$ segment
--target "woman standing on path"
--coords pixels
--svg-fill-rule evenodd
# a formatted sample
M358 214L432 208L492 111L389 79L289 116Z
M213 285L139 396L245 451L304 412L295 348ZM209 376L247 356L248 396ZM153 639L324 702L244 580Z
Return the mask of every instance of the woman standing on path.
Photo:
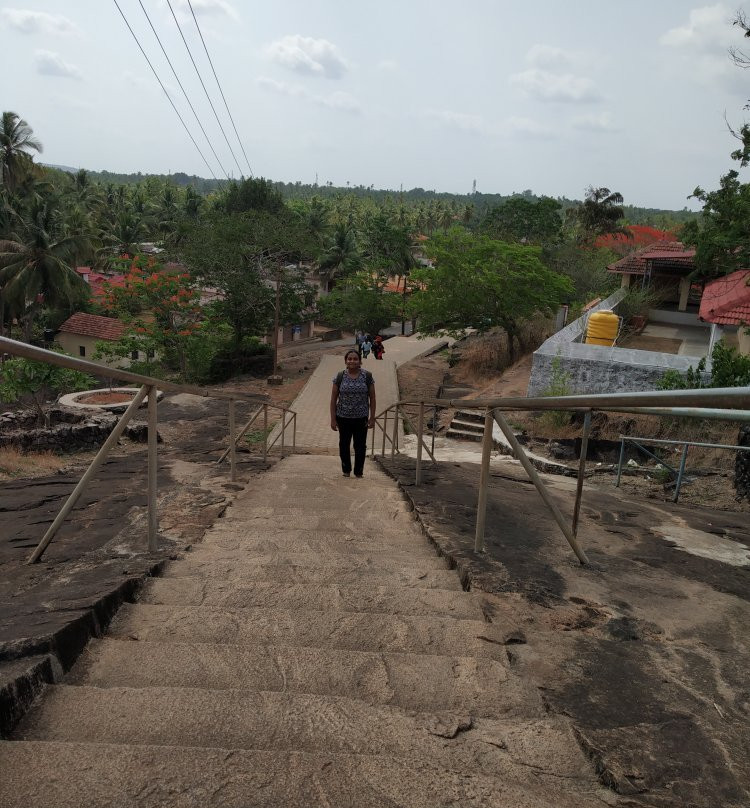
M339 447L343 475L349 477L352 470L350 447L353 439L354 447L354 477L362 478L366 452L367 428L373 428L376 403L374 381L371 373L362 369L360 356L357 350L348 350L345 356L346 370L338 373L333 382L330 404L331 429L339 432Z

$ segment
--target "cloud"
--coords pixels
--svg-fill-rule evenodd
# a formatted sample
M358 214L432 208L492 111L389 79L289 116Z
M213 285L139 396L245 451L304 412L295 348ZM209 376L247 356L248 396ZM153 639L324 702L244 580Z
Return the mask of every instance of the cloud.
M731 62L728 52L731 45L741 51L747 43L740 28L731 25L733 14L727 6L720 4L693 9L689 14L687 22L665 32L659 39L660 44L670 49L675 56L669 58L681 75L691 78L698 83L709 86L718 83L740 91L744 86L744 78L741 71Z
M690 11L687 23L669 30L660 37L661 44L673 47L686 47L697 48L702 50L711 49L726 42L729 36L731 14L728 8L721 3L716 5L697 8Z
M17 31L26 34L49 33L66 35L79 33L77 26L69 19L61 15L51 14L44 12L21 9L3 8L0 12L0 18Z
M600 132L613 132L620 131L620 127L616 126L607 112L603 112L599 114L593 114L576 117L570 122L573 128L585 131Z
M538 100L568 103L588 103L600 100L601 96L593 81L585 77L569 74L559 74L535 68L512 75L509 80L510 84L517 87Z
M489 126L481 115L470 114L444 109L440 110L432 109L428 109L424 111L424 116L430 119L437 121L447 127L475 134L489 134Z
M526 57L527 62L535 67L546 69L559 69L569 67L580 61L580 55L575 52L569 51L556 47L540 44L536 44L528 50Z
M347 62L334 44L324 39L315 39L298 35L289 35L273 42L265 48L265 52L268 57L277 63L293 71L313 76L339 80L350 68Z
M239 15L234 7L226 0L191 0L192 7L198 17L199 15L212 16L226 16L235 20L239 20ZM191 18L190 7L187 0L173 0L173 4L181 15Z
M261 87L276 93L293 97L306 97L309 95L305 89L298 85L291 85L285 82L278 81L270 78L261 76L257 78L255 83Z
M78 80L82 79L81 71L75 66L64 61L59 54L45 50L37 50L35 53L35 58L38 74L74 79Z
M349 93L339 91L326 95L318 95L310 92L300 85L290 84L266 77L259 77L256 81L257 85L267 90L289 97L301 99L332 109L351 114L359 114L363 111L360 103Z
M505 121L505 128L508 133L514 135L516 134L531 137L543 139L550 139L555 135L555 131L549 126L529 118L512 116Z
M314 101L330 108L353 114L359 114L362 110L358 101L348 93L338 91L326 96L313 96Z

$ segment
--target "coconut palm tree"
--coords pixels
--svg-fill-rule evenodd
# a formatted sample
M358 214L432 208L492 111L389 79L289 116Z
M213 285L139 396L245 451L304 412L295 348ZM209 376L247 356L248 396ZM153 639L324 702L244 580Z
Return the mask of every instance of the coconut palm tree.
M63 307L70 304L77 296L85 294L88 287L70 263L75 254L86 251L85 238L80 235L60 235L55 228L55 209L46 201L36 197L32 202L27 213L19 221L20 228L8 239L0 240L0 294L5 308L14 312L24 320L24 334L26 341L30 339L34 316L43 303L53 307Z
M7 111L2 114L0 122L0 176L4 184L12 193L23 176L33 172L34 166L30 151L42 152L43 148L41 143L33 137L33 131L26 121L22 119L14 112Z
M351 224L338 223L335 227L330 241L321 256L318 263L318 269L321 276L326 281L327 291L331 290L335 278L350 274L360 268L362 264L362 258L358 248L355 231Z

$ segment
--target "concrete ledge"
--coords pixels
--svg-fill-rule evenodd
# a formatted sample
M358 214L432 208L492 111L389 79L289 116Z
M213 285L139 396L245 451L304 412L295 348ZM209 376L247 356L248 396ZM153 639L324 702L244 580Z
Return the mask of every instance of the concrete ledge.
M46 685L58 681L62 672L56 657L49 655L37 656L0 664L0 739L7 736Z
M123 602L132 602L148 578L160 575L167 559L161 559L147 567L141 574L128 577L104 594L97 597L84 607L67 612L53 611L55 616L60 617L57 627L49 632L0 641L0 738L8 735L45 684L57 681L63 673L70 669L91 638L101 636Z

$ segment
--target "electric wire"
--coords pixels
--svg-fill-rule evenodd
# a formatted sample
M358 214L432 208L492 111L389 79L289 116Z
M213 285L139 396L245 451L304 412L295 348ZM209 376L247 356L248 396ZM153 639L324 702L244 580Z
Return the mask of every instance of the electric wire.
M213 112L220 129L234 160L240 174L242 176L243 172L239 164L216 111L214 106L188 44L186 40L172 6L171 0L167 0L167 4L172 14L174 20L192 63L195 69L205 94Z
M153 33L159 45L186 100L200 128L203 133L210 148L222 171L229 181L229 176L216 152L206 131L182 84L157 32L143 4L142 0L138 1Z
M208 169L214 179L219 180L208 162L174 103L152 64L121 8L117 0L113 0L127 27L147 62L163 91L181 122L190 139L193 143Z
M216 72L197 19L193 9L191 0L187 1L208 60L231 122L239 145L247 164L250 177L254 176L232 115Z

